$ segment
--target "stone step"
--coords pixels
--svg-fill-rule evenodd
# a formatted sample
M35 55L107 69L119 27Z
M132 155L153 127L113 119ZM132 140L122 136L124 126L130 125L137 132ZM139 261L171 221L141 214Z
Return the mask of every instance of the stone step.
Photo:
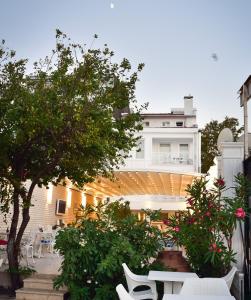
M59 291L42 289L22 288L17 290L16 291L16 300L64 300L64 297L65 291Z
M53 290L54 290L53 284L53 280L54 280L56 276L54 275L38 274L36 274L31 277L27 278L23 280L24 284L24 288L28 289ZM59 291L63 291L65 292L68 290L65 288L60 288Z

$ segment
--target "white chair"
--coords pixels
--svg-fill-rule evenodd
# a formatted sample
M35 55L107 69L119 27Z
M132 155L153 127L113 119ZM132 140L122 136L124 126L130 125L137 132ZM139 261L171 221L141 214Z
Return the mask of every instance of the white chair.
M230 290L233 280L234 276L237 270L237 269L234 265L231 270L230 270L228 274L221 278L225 280L228 287Z
M157 300L158 296L157 294L156 285L155 281L151 281L147 279L147 276L139 275L132 273L125 263L122 264L126 278L127 283L129 292L129 295L133 297L133 299L143 300L144 299L150 299ZM135 287L142 287L143 286L148 288L141 291L135 291Z
M116 288L116 290L118 294L120 300L134 300L128 293L125 289L123 285L121 284L119 284Z
M186 279L180 292L181 295L204 295L225 296L231 296L227 285L224 279L220 278L201 278L195 279L197 278L192 278L190 279Z

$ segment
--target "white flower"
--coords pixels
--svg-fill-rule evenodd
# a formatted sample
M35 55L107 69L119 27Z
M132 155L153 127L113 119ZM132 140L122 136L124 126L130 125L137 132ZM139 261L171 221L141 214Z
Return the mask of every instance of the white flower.
M87 283L90 284L91 284L91 280L87 280Z
M82 247L85 247L86 243L87 243L85 239L81 239L79 243Z

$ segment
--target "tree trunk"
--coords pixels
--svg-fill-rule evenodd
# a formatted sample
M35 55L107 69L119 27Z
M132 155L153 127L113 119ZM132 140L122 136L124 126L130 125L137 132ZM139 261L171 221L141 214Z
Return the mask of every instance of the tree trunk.
M14 190L13 199L13 214L12 219L9 236L7 250L9 266L9 272L10 270L12 289L13 291L21 287L21 283L18 272L18 268L19 266L18 261L19 251L19 247L16 243L16 236L18 223L19 215L19 192L16 190Z

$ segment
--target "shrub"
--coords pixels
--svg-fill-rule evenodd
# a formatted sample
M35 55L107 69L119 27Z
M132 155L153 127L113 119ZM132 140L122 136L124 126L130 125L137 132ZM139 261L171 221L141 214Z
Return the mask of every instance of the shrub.
M89 206L83 211L83 217L71 226L66 228L59 232L56 242L56 246L63 258L61 269L62 273L57 278L55 282L56 288L64 285L68 286L70 292L71 298L75 300L82 299L94 299L98 300L113 299L117 299L115 288L117 284L124 282L122 263L126 262L131 269L139 274L147 273L149 268L154 269L150 262L150 258L156 258L161 246L162 234L159 229L150 226L149 219L153 220L159 217L158 214L151 211L146 211L147 216L146 220L138 221L137 217L131 213L128 202L117 201L112 203L99 204L97 207Z
M235 196L232 198L223 196L225 190L225 183L222 178L215 180L214 185L209 191L207 188L208 181L204 178L196 180L193 184L188 186L187 191L190 196L187 200L187 211L180 213L178 217L173 217L164 221L168 226L167 233L171 238L175 240L177 244L185 248L188 261L193 270L202 276L223 276L230 268L231 262L235 262L235 254L232 248L232 237L238 221L243 221L246 216L245 207L245 197L247 189L247 183L241 175L236 178Z

